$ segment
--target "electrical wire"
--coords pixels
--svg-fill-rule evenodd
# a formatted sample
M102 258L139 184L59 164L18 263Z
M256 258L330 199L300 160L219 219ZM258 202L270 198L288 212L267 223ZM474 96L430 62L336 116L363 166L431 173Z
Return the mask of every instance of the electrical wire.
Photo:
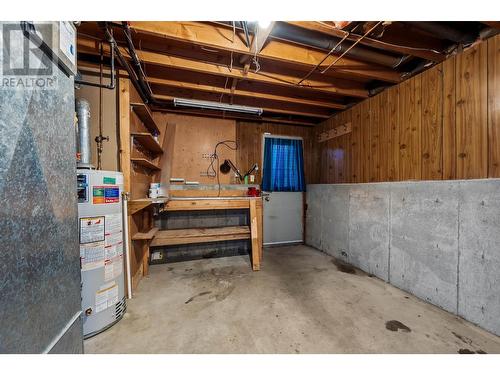
M368 35L384 21L380 21L371 28L359 39L352 44L351 46L327 67L323 70L322 69L321 74L323 74L327 71L341 59L355 46L363 39Z
M385 45L399 48L403 48L411 50L420 51L425 51L432 52L438 54L443 55L443 52L435 49L430 48L418 47L407 46L388 42L377 39L369 38L370 37L365 37L364 39L371 42L378 43ZM350 36L357 37L359 38L363 36L362 35L355 33L350 33L346 31L332 26L321 21L315 21L322 25L333 30L339 31L345 33L350 34Z
M330 50L324 57L313 69L298 82L298 84L300 84L305 80L329 57L341 44L341 43L345 41L349 35L349 33L348 33Z
M254 55L252 59L253 62L255 66L255 73L258 73L260 70L261 69L260 64L258 60L258 51L260 50L258 44L258 38L259 28L257 25L255 28L255 33L253 41L255 42Z
M225 140L217 143L214 149L214 153L210 156L211 161L207 169L207 176L210 177L216 177L217 179L218 191L218 195L216 196L220 197L221 188L220 183L220 179L218 167L218 162L219 158L217 153L217 149L220 145L224 145L225 146L231 150L237 150L238 148L238 144L236 141L230 140ZM217 169L214 168L214 162L217 161ZM229 143L233 143L234 147L228 144ZM212 172L209 171L212 170Z

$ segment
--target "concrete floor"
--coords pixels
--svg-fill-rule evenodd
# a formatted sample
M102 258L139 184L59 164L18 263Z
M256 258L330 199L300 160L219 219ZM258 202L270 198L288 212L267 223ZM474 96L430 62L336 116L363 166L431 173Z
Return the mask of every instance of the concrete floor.
M500 353L500 338L440 309L422 301L366 273L336 264L333 258L307 246L292 246L266 249L261 272L251 272L247 256L202 260L151 266L150 276L142 280L133 299L128 301L128 311L120 322L105 332L85 341L85 353L444 353L473 352Z

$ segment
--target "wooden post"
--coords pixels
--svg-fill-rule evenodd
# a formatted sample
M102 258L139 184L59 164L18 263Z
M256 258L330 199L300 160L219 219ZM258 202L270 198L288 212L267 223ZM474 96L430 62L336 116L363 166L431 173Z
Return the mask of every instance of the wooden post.
M258 214L257 210L256 199L250 199L250 210L251 232L252 254L252 267L254 271L260 270L261 243L260 242L258 233L259 231L259 225Z
M143 276L147 276L149 273L149 256L150 250L149 245L150 241L148 240L144 241L143 242L143 249L142 247L143 257L142 261L143 265Z
M262 198L260 198L257 202L256 206L257 214L258 231L259 245L259 258L260 262L262 262L263 256L263 205Z
M119 148L119 158L120 170L123 175L123 186L124 192L130 193L130 103L129 80L121 77L118 81L117 94L119 117L119 138L118 142ZM135 251L131 239L130 225L132 221L132 217L127 213L129 226L125 241L127 241L130 250L129 255ZM133 274L132 276L132 291L135 287ZM126 260L130 262L132 260Z
M130 83L128 79L124 78L120 78L118 82L118 90L119 118L119 130L120 128L119 141L120 169L123 174L124 182L124 191L131 193L130 192L131 184L130 180L131 174L131 169L130 156L131 152L130 135Z

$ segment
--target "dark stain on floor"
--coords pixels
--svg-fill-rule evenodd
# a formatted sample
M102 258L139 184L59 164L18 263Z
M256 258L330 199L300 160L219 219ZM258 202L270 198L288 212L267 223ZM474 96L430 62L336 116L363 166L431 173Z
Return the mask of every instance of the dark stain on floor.
M486 352L482 350L478 350L475 352L469 349L461 348L463 349L459 349L458 352L460 354L487 354Z
M469 338L456 333L452 331L452 334L464 343L470 345L472 344L472 340Z
M185 300L185 304L187 304L193 301L195 298L205 295L212 293L211 291L205 291L207 292L203 292L196 294L198 295L193 296L186 301Z
M475 354L475 352L468 349L459 349L458 352L460 354Z
M395 332L400 330L404 332L411 332L411 330L410 328L399 321L395 320L389 320L391 321L387 321L385 325L387 330L393 331Z
M220 302L224 300L232 293L235 288L234 284L228 281L224 280L220 280L219 282L220 286L219 285L220 289L215 296L216 300L216 301Z
M489 354L482 350L481 349L474 351L475 350L465 349L458 349L458 354Z
M334 258L333 260L332 258L332 262L337 268L340 272L351 274L356 274L356 268L351 265L340 260Z

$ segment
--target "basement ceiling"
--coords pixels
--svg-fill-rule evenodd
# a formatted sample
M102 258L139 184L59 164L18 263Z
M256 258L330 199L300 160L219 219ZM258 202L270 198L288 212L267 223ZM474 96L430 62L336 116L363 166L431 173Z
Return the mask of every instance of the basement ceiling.
M250 22L155 22L129 22L132 42L140 62L146 80L157 103L152 108L162 111L275 122L312 126L341 111L444 60L447 56L499 32L500 22L346 22L328 21L272 22L266 27ZM100 63L100 42L103 46L103 64L109 64L110 49L105 37L104 27L111 31L120 49L129 61L131 55L122 23L83 22L78 29L78 58L80 69ZM171 100L175 97L187 98L258 107L265 109L261 117L210 110L187 110L174 107Z

